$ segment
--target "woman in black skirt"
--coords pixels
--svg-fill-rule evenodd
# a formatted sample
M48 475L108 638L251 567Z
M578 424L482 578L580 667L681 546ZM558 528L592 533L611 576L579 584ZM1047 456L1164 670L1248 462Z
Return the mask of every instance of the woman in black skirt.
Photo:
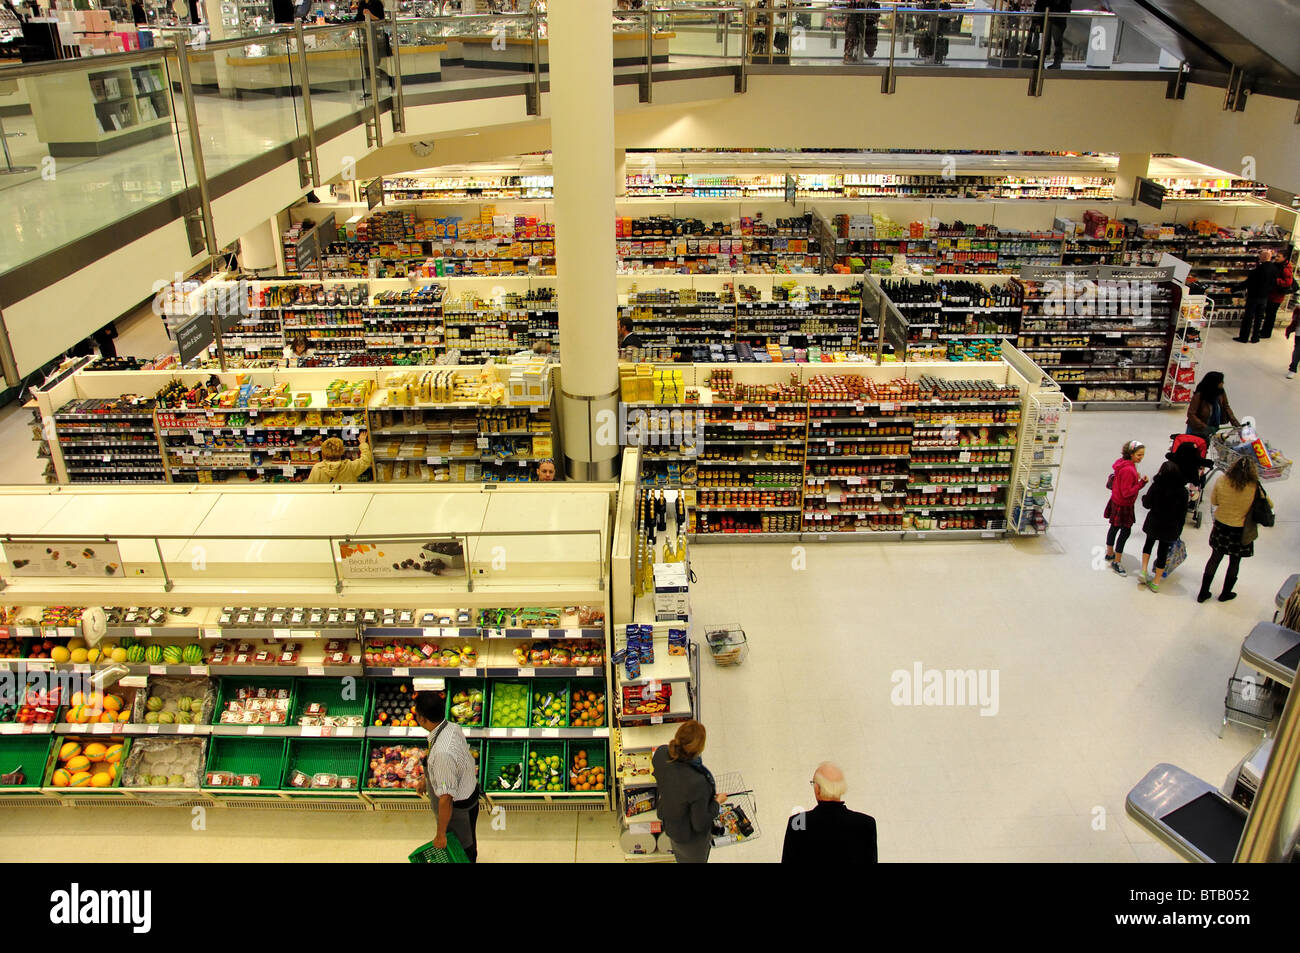
M1228 567L1219 601L1226 602L1236 597L1234 590L1241 559L1253 556L1254 525L1249 518L1259 483L1256 465L1252 455L1240 455L1222 477L1216 481L1209 500L1214 508L1214 521L1209 541L1212 553L1206 565L1197 602L1205 602L1210 598L1213 579L1224 556L1228 556Z

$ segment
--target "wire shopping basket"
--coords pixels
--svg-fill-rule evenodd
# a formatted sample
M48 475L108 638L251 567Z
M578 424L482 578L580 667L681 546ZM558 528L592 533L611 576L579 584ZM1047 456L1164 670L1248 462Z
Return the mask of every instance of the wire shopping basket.
M757 839L762 834L758 821L756 795L748 788L739 772L729 772L716 776L715 783L717 792L726 795L726 799L713 823L712 847L721 847L744 843Z
M705 638L715 664L722 666L740 665L748 655L749 649L745 632L739 625L732 623L706 626Z
M1238 457L1255 454L1252 444L1243 437L1241 426L1221 430L1212 436L1208 448L1209 457L1219 468L1227 470ZM1260 480L1284 480L1288 478L1292 467L1292 461L1265 440L1264 446L1272 465L1267 465L1257 460L1257 469Z
M410 863L468 863L468 857L455 834L449 831L446 835L446 848L436 848L431 841L413 851L408 857Z

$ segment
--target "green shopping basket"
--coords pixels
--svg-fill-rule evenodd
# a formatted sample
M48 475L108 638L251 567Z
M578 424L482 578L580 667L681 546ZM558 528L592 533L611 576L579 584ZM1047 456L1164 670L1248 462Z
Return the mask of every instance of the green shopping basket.
M447 847L442 849L436 848L431 841L413 851L408 857L410 863L469 863L468 857L458 839L452 832L448 831L446 835Z

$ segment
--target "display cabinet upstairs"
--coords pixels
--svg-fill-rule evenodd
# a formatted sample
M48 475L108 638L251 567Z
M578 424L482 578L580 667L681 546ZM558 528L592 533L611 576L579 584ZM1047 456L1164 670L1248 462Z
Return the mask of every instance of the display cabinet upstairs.
M92 71L81 71L49 75L31 86L32 108L39 140L48 146L50 155L56 158L99 156L169 134L172 116L171 95L159 65L143 65Z

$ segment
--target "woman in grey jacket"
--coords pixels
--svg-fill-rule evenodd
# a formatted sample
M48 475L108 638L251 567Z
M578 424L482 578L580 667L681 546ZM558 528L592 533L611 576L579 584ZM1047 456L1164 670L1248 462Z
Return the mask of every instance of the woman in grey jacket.
M711 828L726 794L717 794L713 776L702 763L700 756L705 746L706 734L704 726L696 720L681 723L672 741L655 750L652 757L654 775L658 789L657 813L662 823L663 832L671 839L676 863L706 863L711 849Z

